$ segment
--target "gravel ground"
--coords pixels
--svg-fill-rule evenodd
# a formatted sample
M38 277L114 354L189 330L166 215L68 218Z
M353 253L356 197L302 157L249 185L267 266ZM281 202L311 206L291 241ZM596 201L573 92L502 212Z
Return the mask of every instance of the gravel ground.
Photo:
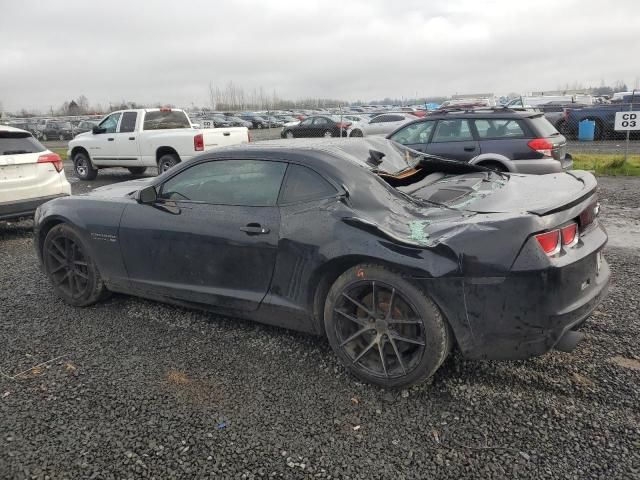
M588 338L571 354L556 352L525 362L469 362L454 354L430 382L401 392L386 391L358 383L341 368L324 339L120 295L90 308L70 308L55 297L37 265L29 222L0 227L0 478L158 478L348 478L352 479L479 478L563 478L640 479L640 332L638 286L640 279L640 248L611 246L606 250L615 278L609 295L583 328ZM636 221L640 199L640 179L601 179L604 222ZM99 173L98 182L74 185L74 192L129 177L116 169ZM47 360L52 360L15 378L9 378Z

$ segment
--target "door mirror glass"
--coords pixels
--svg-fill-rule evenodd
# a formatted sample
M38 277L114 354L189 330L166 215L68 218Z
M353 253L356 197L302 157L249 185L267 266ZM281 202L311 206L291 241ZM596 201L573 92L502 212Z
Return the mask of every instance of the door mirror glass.
M142 204L149 204L154 203L157 199L157 194L156 190L154 186L147 186L139 191L137 197L137 201Z
M95 134L101 134L106 132L106 129L102 127L95 125L92 128L92 133Z

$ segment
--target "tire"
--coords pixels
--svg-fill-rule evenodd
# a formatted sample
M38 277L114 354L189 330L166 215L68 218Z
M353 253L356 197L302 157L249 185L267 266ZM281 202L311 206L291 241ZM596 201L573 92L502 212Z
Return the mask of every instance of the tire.
M292 131L291 130L287 130L285 133L285 137L288 139L293 139L294 137L294 135Z
M344 366L360 380L387 388L405 387L422 381L434 374L450 353L452 345L452 335L446 321L436 305L417 286L384 266L361 264L346 271L337 279L330 289L325 303L324 316L325 329L330 345ZM371 307L375 302L375 310ZM372 320L372 312L376 319Z
M127 168L132 175L140 175L144 174L147 169L147 167L127 167Z
M260 123L259 122L257 128L260 129L264 128L262 127L264 126Z
M44 266L44 270L52 283L54 292L68 304L82 307L90 305L104 299L109 293L105 286L95 263L89 255L88 250L80 236L73 227L66 224L58 224L51 229L45 238L42 255Z
M356 129L352 131L350 135L352 137L363 137L363 133L361 130L357 129Z
M326 138L330 138L333 137L333 132L331 130L328 130L324 131L322 136Z
M506 172L510 171L501 163L496 161L491 161L487 162L484 162L480 164L479 165L486 168L489 168L495 171L502 172Z
M48 141L48 137L45 132L44 134L43 132L42 136L42 140L44 141Z
M97 169L93 167L90 160L87 155L83 152L78 152L73 158L74 170L75 176L81 180L90 181L96 178L98 171Z
M179 157L175 154L165 154L160 157L158 161L158 169L159 173L163 173L172 168L180 162Z

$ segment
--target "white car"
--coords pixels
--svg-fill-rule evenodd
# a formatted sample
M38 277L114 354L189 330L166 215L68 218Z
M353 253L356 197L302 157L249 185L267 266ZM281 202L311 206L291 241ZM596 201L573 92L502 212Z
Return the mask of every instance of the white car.
M404 124L417 119L417 117L411 114L399 113L384 113L367 120L353 123L348 131L348 136L353 137L361 137L371 135L386 135L394 131L395 129Z
M125 167L133 174L143 174L148 167L157 167L159 172L163 172L179 163L210 149L250 142L249 132L246 127L236 127L209 129L196 129L185 112L178 109L162 108L117 111L109 114L91 131L79 135L69 142L68 157L73 161L75 175L82 180L91 180L95 178L99 168L110 167Z
M57 197L71 195L71 187L65 176L62 159L59 155L47 149L28 131L7 126L0 125L0 220L16 220L31 217L39 205Z

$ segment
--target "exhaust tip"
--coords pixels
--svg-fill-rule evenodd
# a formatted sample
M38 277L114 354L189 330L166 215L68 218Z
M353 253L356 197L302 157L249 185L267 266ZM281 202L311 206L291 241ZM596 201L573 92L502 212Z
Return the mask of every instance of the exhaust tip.
M577 331L569 330L560 338L554 347L555 350L557 350L568 353L573 351L576 348L577 344L585 338L585 334Z

